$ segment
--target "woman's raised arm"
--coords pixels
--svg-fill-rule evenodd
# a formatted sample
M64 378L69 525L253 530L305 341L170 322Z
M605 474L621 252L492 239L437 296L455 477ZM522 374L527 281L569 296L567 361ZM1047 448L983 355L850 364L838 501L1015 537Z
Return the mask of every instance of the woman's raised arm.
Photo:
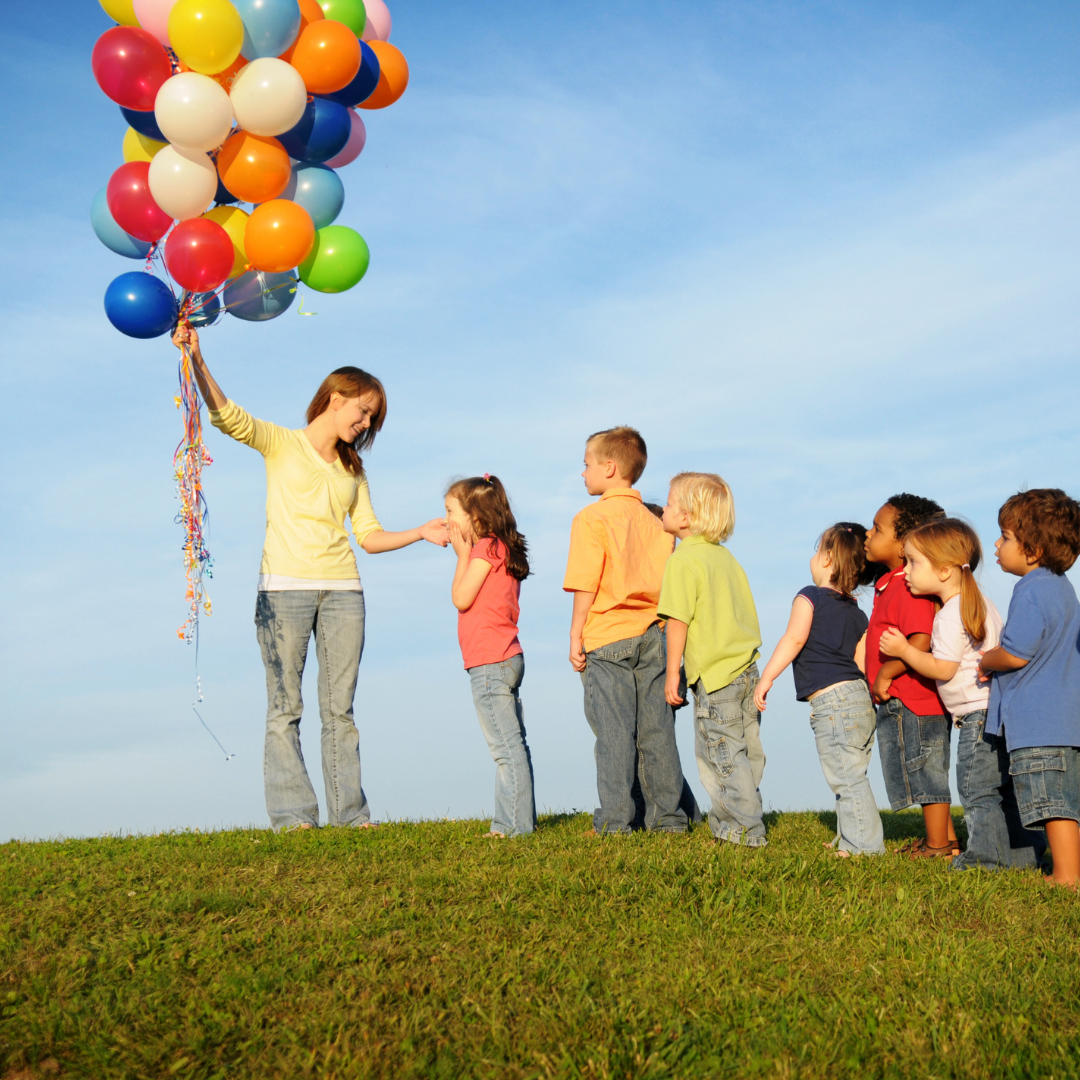
M177 325L172 338L173 344L180 348L187 344L192 357L194 376L204 400L210 409L216 411L221 410L226 404L228 400L209 371L202 355L197 330L182 322Z

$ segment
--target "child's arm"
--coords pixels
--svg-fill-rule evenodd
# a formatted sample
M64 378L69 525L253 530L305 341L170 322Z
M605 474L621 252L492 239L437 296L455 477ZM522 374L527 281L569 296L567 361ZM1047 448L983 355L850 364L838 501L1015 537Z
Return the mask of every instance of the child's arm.
M1002 647L998 646L983 653L979 665L980 678L987 679L990 673L997 672L1007 672L1021 669L1027 665L1029 661L1011 654Z
M880 704L891 699L890 686L893 680L908 670L908 665L902 660L894 658L883 663L871 689L871 693L874 701ZM931 639L930 633L915 633L908 636L907 640L913 648L925 653L929 651Z
M883 633L880 640L880 651L886 655L902 660L908 668L924 676L942 682L947 682L954 677L959 667L959 662L938 659L928 652L915 648L911 643L897 628L889 626Z
M814 609L812 602L806 597L800 595L795 598L787 628L774 650L755 688L754 697L755 706L760 711L765 711L767 695L775 680L798 655L806 644L812 625Z
M586 664L586 655L583 646L582 637L585 624L588 614L595 600L596 592L573 591L573 609L570 636L570 652L569 657L573 669L578 672L584 671Z
M669 617L666 623L666 664L665 697L668 703L674 707L686 703L680 693L681 675L681 667L688 631L688 624Z
M449 521L448 528L450 542L457 556L457 563L451 589L452 602L459 611L466 611L471 607L492 567L491 563L479 557L470 560L471 547L462 535L460 527L455 521Z
M854 661L859 670L865 675L866 671L866 661L865 663L867 633L865 632L857 644L854 656Z

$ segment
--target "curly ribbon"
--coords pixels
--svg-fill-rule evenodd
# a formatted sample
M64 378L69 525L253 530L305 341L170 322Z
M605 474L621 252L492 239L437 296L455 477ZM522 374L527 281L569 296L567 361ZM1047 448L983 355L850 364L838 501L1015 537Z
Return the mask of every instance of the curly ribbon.
M195 382L190 348L186 344L182 347L179 368L179 395L174 399L183 416L184 434L174 454L173 465L180 507L175 519L184 529L183 551L187 586L186 596L189 606L188 617L177 632L179 638L189 643L197 640L200 611L209 616L212 610L204 579L212 578L212 560L205 543L209 515L202 487L202 468L213 464L202 439L201 404ZM186 303L181 312L181 322L189 313Z

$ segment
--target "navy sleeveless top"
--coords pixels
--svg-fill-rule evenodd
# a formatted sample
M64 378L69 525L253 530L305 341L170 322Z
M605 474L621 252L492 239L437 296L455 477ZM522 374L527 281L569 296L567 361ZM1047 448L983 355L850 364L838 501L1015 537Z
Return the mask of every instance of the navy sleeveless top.
M868 618L855 600L831 588L808 586L798 592L813 605L813 620L808 640L792 664L797 700L804 701L815 692L837 683L866 678L854 662L855 648L868 627Z

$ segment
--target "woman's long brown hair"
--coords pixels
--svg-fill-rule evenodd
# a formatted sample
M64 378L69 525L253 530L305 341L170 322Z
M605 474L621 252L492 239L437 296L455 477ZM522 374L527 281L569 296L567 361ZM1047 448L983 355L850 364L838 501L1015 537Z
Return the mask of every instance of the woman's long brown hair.
M385 390L379 379L365 371L353 366L344 366L333 371L323 381L307 409L307 424L311 423L328 409L332 394L337 393L344 398L354 398L370 394L377 398L377 405L371 416L370 426L351 444L339 439L336 448L342 466L353 476L361 475L363 468L360 452L371 446L386 417L387 408Z
M985 639L987 610L985 600L974 578L974 572L983 560L979 537L967 523L956 519L946 519L924 524L905 535L905 543L910 543L923 553L936 569L961 569L960 585L961 617L965 629L975 643L979 644Z
M517 580L524 580L530 573L525 537L518 530L505 488L495 475L456 480L445 494L456 499L472 521L474 535L478 538L494 538L502 542L506 550L506 571Z

